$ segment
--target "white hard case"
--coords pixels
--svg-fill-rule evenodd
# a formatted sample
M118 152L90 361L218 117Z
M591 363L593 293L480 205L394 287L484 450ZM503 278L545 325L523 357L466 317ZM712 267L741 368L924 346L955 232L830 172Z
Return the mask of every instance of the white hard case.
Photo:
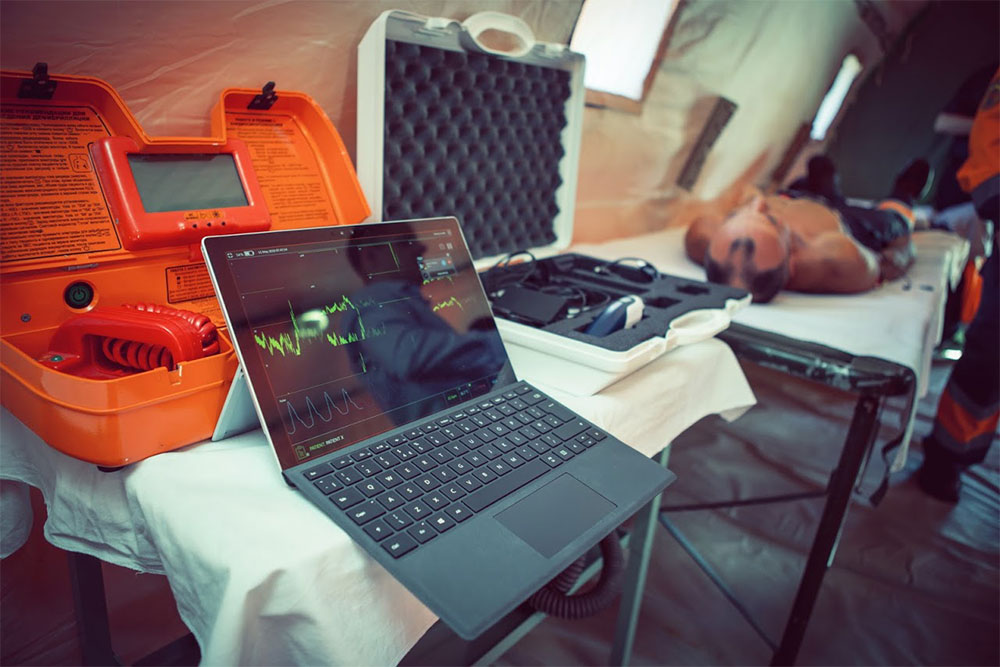
M383 186L385 52L387 39L451 50L474 51L570 71L570 95L565 106L566 125L561 134L565 153L559 164L561 184L556 193L559 212L553 222L556 239L551 245L529 249L538 259L564 251L571 243L584 104L584 57L563 45L537 42L530 28L519 18L495 12L478 13L461 22L452 19L428 17L393 9L380 15L367 31L358 48L357 139L357 175L372 212L370 221L381 222ZM674 320L665 334L648 339L625 351L613 351L497 317L498 326L518 376L577 395L592 395L674 348L709 338L728 327L731 314L749 303L749 297L742 301L728 301L725 309L692 311ZM501 52L488 48L478 37L489 28L515 34L523 46L518 52ZM493 266L501 257L486 257L475 261L479 270Z

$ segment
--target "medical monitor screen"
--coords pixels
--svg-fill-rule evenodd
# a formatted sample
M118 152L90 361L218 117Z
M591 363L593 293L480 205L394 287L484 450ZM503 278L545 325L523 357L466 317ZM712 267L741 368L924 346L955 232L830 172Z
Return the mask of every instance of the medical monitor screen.
M432 415L514 381L508 359L463 237L454 218L433 219L205 238L205 250L250 383L283 469Z
M232 154L128 154L128 160L143 207L147 213L199 210L248 206L248 201Z

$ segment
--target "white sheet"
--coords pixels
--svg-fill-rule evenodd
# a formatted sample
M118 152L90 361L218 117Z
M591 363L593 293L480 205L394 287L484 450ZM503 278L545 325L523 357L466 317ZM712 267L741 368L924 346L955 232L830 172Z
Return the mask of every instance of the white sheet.
M216 443L207 442L151 458L110 475L52 450L4 410L0 478L23 480L42 488L50 511L45 534L54 545L93 555L124 566L168 575L182 617L200 642L204 664L395 664L436 619L431 613L307 501L285 485L260 431ZM569 397L552 390L552 395L646 454L654 454L688 426L707 414L722 413L733 418L755 402L732 351L715 339L673 351L592 397Z
M950 233L932 230L915 233L916 259L904 278L884 284L869 292L855 295L817 295L783 291L769 304L751 306L735 314L734 322L802 340L822 344L854 354L878 357L910 367L915 371L918 382L917 399L926 394L933 351L942 336L943 310L949 288L958 284L970 247L966 240ZM673 228L650 234L593 245L575 245L571 251L611 260L623 257L640 257L651 262L662 272L699 280L705 280L704 270L685 256L683 246L684 228ZM911 419L901 426L906 430L903 444L893 465L895 471L903 466L909 441Z

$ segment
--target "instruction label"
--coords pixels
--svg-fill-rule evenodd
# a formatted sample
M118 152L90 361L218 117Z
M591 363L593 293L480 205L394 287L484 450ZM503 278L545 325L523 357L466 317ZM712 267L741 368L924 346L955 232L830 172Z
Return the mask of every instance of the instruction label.
M167 297L169 303L176 303L214 296L214 290L205 264L200 263L166 267L166 277Z
M227 113L227 135L240 139L248 145L254 168L272 218L272 228L276 229L337 224L337 219L316 158L295 118L284 114L257 114Z
M87 145L95 140L109 136L109 132L93 109L85 106L64 106L56 107L5 103L0 112L0 255L6 261L82 254L120 249L120 244L91 163Z

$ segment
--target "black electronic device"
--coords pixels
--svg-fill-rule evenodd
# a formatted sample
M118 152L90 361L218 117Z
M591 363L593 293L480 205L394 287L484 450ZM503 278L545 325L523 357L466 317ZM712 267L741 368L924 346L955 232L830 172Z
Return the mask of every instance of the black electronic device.
M517 285L505 289L493 303L493 309L495 313L505 318L533 325L546 325L565 317L568 309L568 297L554 295Z

